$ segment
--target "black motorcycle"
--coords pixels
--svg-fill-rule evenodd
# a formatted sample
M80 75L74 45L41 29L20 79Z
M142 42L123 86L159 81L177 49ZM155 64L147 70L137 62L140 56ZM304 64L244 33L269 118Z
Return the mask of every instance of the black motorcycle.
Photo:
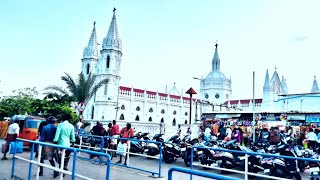
M180 145L181 141L178 135L174 135L174 136L170 138L168 143L164 143L163 146L163 160L167 163L172 163L176 158L181 157L181 150Z
M160 144L158 143L159 144L151 143L146 143L144 146L145 151L147 155L151 156L155 156L159 154L160 152ZM163 137L162 139L163 134L157 134L151 139L154 141L162 143L164 142Z
M144 153L144 150L143 143L139 141L132 140L131 142L130 140L130 152L133 153L142 153L140 154ZM132 138L131 139L143 140L141 139L145 140L149 140L148 135L150 133L143 133L139 132Z

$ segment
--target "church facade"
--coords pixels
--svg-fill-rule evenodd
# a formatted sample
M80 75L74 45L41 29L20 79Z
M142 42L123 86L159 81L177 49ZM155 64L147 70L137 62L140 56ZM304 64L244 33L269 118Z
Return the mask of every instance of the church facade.
M192 123L200 119L202 112L208 112L212 111L212 101L220 103L230 98L232 94L231 83L231 79L228 79L220 70L220 61L218 53L218 45L216 44L214 55L212 62L212 70L205 79L201 79L199 99L190 99L183 90L179 91L175 85L169 90L166 89L164 92L152 91L135 87L128 87L120 85L121 76L120 72L122 60L122 42L120 38L117 26L116 14L114 9L109 30L100 47L97 41L95 23L88 44L84 49L82 61L82 72L86 77L90 74L97 74L98 80L108 78L109 82L104 87L100 88L96 94L87 104L83 114L84 120L101 121L110 121L114 119L125 122L150 123L163 123L169 125L175 126L179 124L188 124L190 111L189 113L190 100L192 104L192 110L191 115Z

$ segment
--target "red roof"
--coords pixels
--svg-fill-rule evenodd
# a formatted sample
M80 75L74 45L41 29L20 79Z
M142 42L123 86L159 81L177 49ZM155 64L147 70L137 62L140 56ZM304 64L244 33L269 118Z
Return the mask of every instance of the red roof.
M240 100L240 104L248 104L251 102L249 101L254 99L243 99L244 100ZM231 105L235 105L239 103L239 100L230 100L230 103ZM262 103L262 99L261 98L259 99L255 99L255 103ZM223 104L226 105L229 103L229 101L227 101ZM253 104L253 101L252 102Z
M146 91L146 93L152 95L156 95L156 92L150 91Z
M131 90L132 88L134 92L140 93L144 93L145 90L134 88L127 87L123 86L120 86L120 90L132 91ZM170 98L179 99L181 98L181 96L174 95L163 93L158 93L159 97L160 96L167 97L169 95ZM153 91L150 91L146 90L146 94L155 95L157 94L157 92ZM183 97L182 96L183 100L190 100L190 98L188 97ZM193 101L195 101L198 99L194 99L193 97ZM200 101L199 98L198 101Z
M140 89L133 88L133 91L139 93L144 93L144 90Z

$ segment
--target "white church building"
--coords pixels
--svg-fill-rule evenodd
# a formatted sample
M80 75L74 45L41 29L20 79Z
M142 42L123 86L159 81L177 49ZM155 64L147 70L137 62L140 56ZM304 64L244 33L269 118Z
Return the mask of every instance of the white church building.
M88 76L90 73L98 75L98 79L108 78L109 82L104 87L100 88L95 96L89 101L83 114L84 120L93 122L96 121L108 122L115 119L121 122L129 122L153 124L165 124L171 126L175 126L179 124L187 124L189 121L189 114L190 98L183 90L179 91L175 85L169 90L166 88L165 92L152 91L139 87L128 87L120 85L122 54L122 44L117 26L115 8L108 32L104 38L100 46L97 39L95 23L90 37L88 45L84 48L82 62L82 73ZM253 99L242 99L236 100L232 99L232 84L231 77L229 78L220 71L220 59L218 53L218 44L215 44L215 50L211 64L212 69L206 77L201 79L200 84L199 99L192 99L192 123L200 119L202 113L216 111L253 111ZM288 89L286 81L283 75L281 81L276 68L271 78L267 69L263 90L263 98L255 99L255 111L290 111L294 110L305 111L316 111L320 109L320 103L318 103L319 91L318 85L315 78L313 84L312 93L302 94L288 94Z

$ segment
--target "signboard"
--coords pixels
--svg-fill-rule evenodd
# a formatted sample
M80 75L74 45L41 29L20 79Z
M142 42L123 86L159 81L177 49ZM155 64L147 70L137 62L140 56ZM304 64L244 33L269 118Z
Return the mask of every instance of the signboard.
M229 114L218 114L214 117L217 118L226 119L230 119L231 117L231 115Z
M264 121L278 121L285 120L287 119L287 115L284 113L280 114L261 114L261 120Z
M306 118L304 114L288 114L287 119L288 120L293 120L302 121L306 120Z
M81 102L79 104L78 102L78 107L77 107L79 112L83 112L84 111L86 106L85 103Z
M309 114L311 115L306 115L306 122L320 122L320 114Z

